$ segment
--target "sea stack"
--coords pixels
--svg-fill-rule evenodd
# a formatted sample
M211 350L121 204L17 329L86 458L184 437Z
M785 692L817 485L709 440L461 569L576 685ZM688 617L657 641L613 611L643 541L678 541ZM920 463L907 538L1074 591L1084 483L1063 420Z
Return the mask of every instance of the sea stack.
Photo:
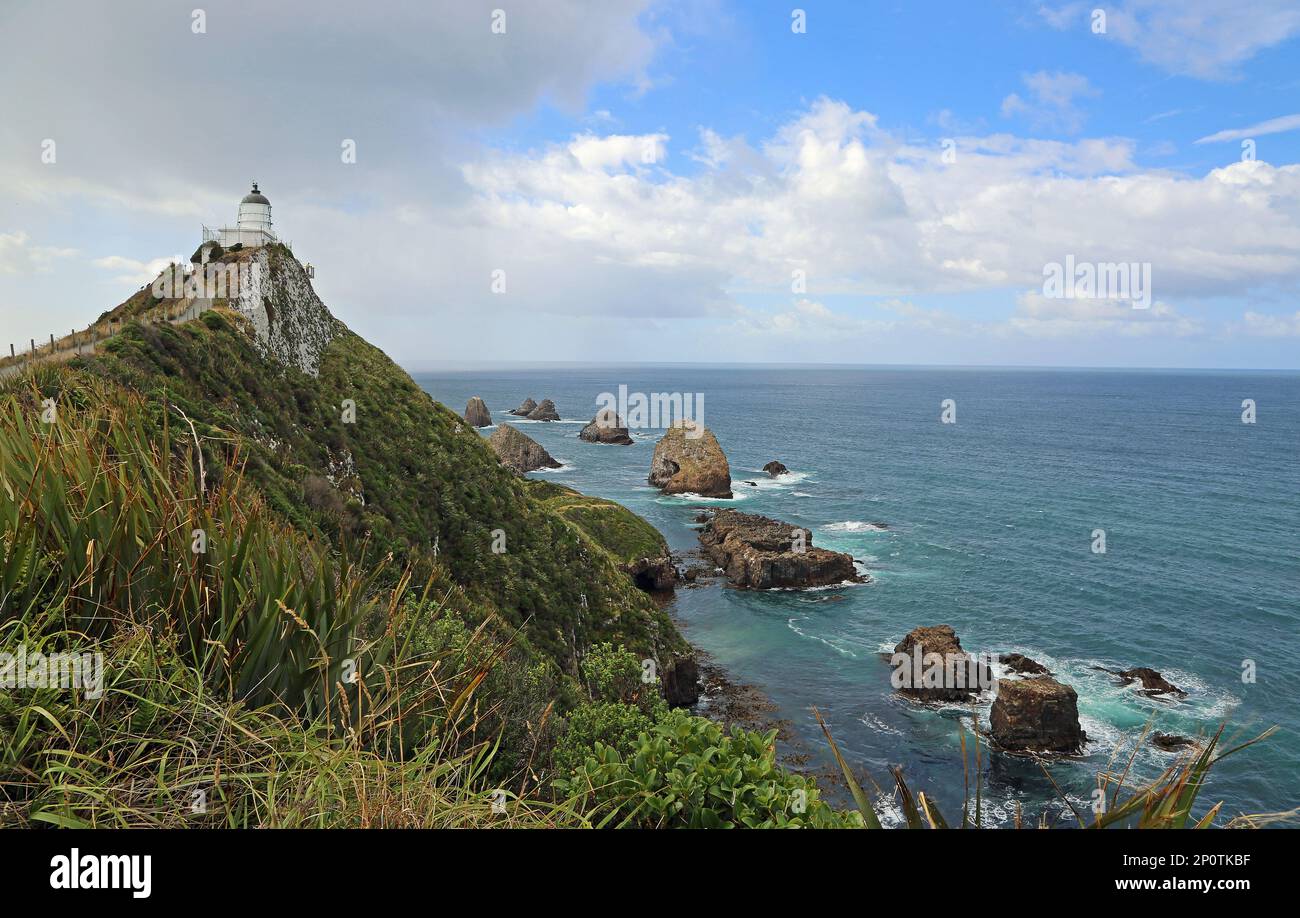
M537 407L537 403L530 397L524 400L518 408L508 410L508 413L517 416L526 417Z
M693 493L706 497L732 498L729 464L715 436L706 428L691 420L680 420L667 430L655 447L648 480L651 485L659 488L666 494Z
M800 589L863 581L868 579L857 573L851 555L812 546L810 531L775 519L723 509L713 516L700 531L699 539L706 555L719 567L723 567L732 586L755 589Z
M789 472L788 468L779 461L773 460L763 466L763 471L769 474L769 476L774 478L778 476Z
M475 396L470 399L465 410L464 418L467 423L475 427L486 427L492 425L491 415L485 403L481 397Z
M903 655L906 659L890 660L895 665L894 684L900 694L922 701L931 702L968 701L985 686L991 686L993 682L992 672L984 662L975 660L963 649L953 628L946 624L931 627L923 626L913 629L895 646L894 655ZM926 678L931 671L937 675L938 679Z
M488 439L488 444L497 454L503 465L520 474L543 468L557 468L561 467L540 444L525 435L509 424L501 424Z
M579 434L579 438L589 442L620 445L630 445L634 442L616 412L611 409L607 408L599 411L588 425L584 426Z
M548 399L543 399L541 403L537 405L528 413L527 418L531 420L540 421L559 421L560 417L552 400Z
M1047 676L1022 679L1001 679L998 683L998 693L991 708L990 721L992 739L1003 749L1010 752L1070 754L1078 752L1086 740L1086 734L1080 727L1077 704L1077 694L1072 687Z

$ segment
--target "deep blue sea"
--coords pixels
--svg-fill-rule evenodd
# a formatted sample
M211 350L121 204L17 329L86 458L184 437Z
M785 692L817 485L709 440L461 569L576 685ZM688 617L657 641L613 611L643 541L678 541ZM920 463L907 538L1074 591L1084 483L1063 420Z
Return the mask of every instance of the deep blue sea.
M653 523L679 552L696 547L695 507L706 504L771 515L812 530L814 544L849 552L866 562L872 584L811 592L743 592L721 585L678 590L674 611L688 638L740 681L757 685L776 703L818 768L833 765L810 708L824 712L845 755L887 788L890 765L901 765L912 787L934 798L951 821L962 807L963 772L957 727L971 707L933 708L902 701L890 691L888 663L879 658L916 625L952 624L967 651L1022 651L1077 688L1087 754L1050 765L1054 779L1082 810L1107 764L1121 771L1142 727L1197 736L1228 723L1227 735L1243 740L1276 723L1278 735L1221 763L1201 799L1224 802L1223 817L1300 806L1300 678L1300 374L1259 372L897 368L635 366L415 373L417 382L458 413L471 395L482 395L498 423L508 418L565 464L545 477L624 504ZM631 447L593 445L576 439L602 394L622 384L634 392L704 393L704 419L729 457L736 496L731 502L662 496L645 483L655 442L662 431L635 431ZM1027 819L1063 810L1059 798L1036 763L985 751L984 822L1005 826L1020 803ZM1146 698L1092 667L1152 666L1191 695L1178 703ZM564 422L520 422L504 412L529 397L554 399ZM1148 745L1140 748L1129 780L1154 777L1175 758ZM774 458L796 473L773 481L759 469ZM956 424L940 423L942 400L956 401ZM1242 400L1257 403L1257 423L1242 423ZM1107 552L1092 552L1094 529L1106 530ZM985 725L991 698L976 705ZM1256 681L1242 681L1251 660Z

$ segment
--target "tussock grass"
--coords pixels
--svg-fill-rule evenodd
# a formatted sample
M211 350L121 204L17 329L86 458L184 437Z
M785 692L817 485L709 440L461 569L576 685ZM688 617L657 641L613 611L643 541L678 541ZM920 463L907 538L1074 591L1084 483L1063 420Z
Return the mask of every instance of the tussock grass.
M103 693L53 687L0 693L0 825L125 826L444 826L582 824L564 805L512 800L487 778L497 745L475 728L486 713L473 697L506 646L472 660L427 651L412 642L411 618L436 618L442 609L429 590L413 595L406 574L379 586L386 559L365 565L363 545L351 554L315 544L274 517L242 478L237 461L212 485L198 438L180 412L159 438L139 397L90 389L66 393L51 418L39 387L0 395L0 651L103 653Z

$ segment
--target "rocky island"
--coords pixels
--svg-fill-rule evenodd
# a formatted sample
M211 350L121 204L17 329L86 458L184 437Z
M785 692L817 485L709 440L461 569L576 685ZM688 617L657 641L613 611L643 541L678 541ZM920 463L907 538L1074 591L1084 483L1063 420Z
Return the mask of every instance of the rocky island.
M648 482L668 494L694 493L706 497L732 498L729 464L715 436L706 428L691 421L679 421L666 431L655 447Z
M1079 752L1086 741L1086 734L1080 726L1077 703L1077 694L1073 687L1045 675L1030 678L998 680L998 691L990 715L991 736L995 743L1005 751L1016 753L1045 753L1070 754Z
M975 661L963 648L954 630L949 624L928 627L924 626L913 629L895 646L892 661L895 665L895 688L900 694L925 702L961 702L973 698L983 686L992 684L992 674L986 665ZM940 671L946 675L935 684L925 676L928 655L937 655L945 666ZM960 675L960 679L951 678L948 674Z
M509 424L501 424L486 441L500 459L502 465L518 473L522 474L542 468L558 468L562 466L540 444L525 435Z
M579 434L579 438L589 442L620 445L632 445L634 441L630 436L627 428L616 412L607 408L598 412L590 423L583 427Z
M757 589L804 588L862 582L868 579L857 573L851 555L813 546L810 532L775 519L723 509L715 514L700 531L699 539L706 555L719 567L725 569L728 580L736 587Z
M527 415L528 420L543 421L559 421L560 417L552 400L548 399L543 399L541 403L535 406Z
M485 403L481 397L475 396L470 399L465 409L464 418L467 423L475 427L486 427L492 425L491 415Z

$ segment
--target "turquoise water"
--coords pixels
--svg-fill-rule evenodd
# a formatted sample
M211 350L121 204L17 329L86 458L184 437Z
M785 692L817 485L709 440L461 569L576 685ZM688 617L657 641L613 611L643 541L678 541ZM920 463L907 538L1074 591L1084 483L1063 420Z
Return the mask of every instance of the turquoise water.
M497 421L527 396L554 399L565 422L518 424L566 466L544 477L623 503L652 522L679 552L695 548L694 508L708 503L774 516L813 530L815 544L850 552L867 564L873 584L813 592L741 592L718 585L677 591L675 612L689 638L741 680L765 689L813 756L812 768L831 765L809 708L825 713L845 754L883 785L893 764L949 813L960 811L963 775L956 727L969 708L924 708L895 698L880 654L916 625L951 623L968 651L1021 651L1044 663L1078 691L1083 725L1091 740L1083 757L1053 763L1052 775L1078 805L1086 805L1097 775L1119 749L1118 771L1147 720L1158 730L1196 735L1227 721L1234 737L1280 724L1276 737L1224 762L1205 793L1232 815L1300 806L1300 717L1294 663L1300 620L1300 380L1296 373L854 368L639 367L416 373L426 391L459 412L471 395L482 395ZM662 496L644 482L658 431L638 431L632 447L598 446L576 439L601 394L622 384L632 391L704 393L704 423L715 432L730 461L737 499L725 502ZM995 754L986 764L986 822L1005 825L1019 802L1028 817L1062 808L1048 780L1034 763ZM1151 666L1191 694L1183 703L1147 699L1093 668ZM1174 758L1147 745L1138 752L1133 775L1152 778ZM796 475L772 481L759 470L770 459L781 459ZM1243 425L1241 403L1249 397L1258 405L1258 423ZM956 400L957 424L939 423L943 399ZM1093 529L1106 530L1107 553L1092 552ZM1246 660L1254 662L1256 682L1242 681ZM989 698L976 706L986 724Z

